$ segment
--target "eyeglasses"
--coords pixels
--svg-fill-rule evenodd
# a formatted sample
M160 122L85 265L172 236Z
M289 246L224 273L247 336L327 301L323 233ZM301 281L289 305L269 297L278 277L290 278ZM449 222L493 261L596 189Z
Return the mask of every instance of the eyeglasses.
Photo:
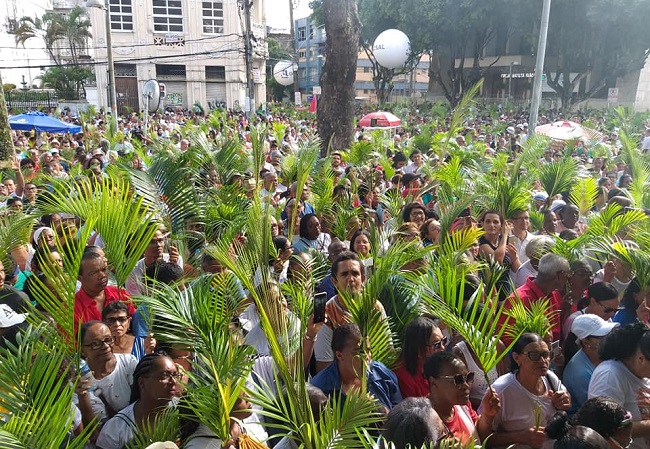
M432 347L436 350L440 350L442 348L446 347L449 341L449 338L445 336L443 339L436 342L431 343L427 344L428 347Z
M584 270L576 270L578 271L574 271L573 274L582 278L591 280L594 278L594 274L591 272Z
M602 308L604 313L616 313L622 309L620 307L616 308L612 308L604 306L602 303L598 302L597 302Z
M115 317L107 318L105 321L106 324L110 326L117 324L124 325L129 319L128 315L127 317L123 316L121 317Z
M160 238L156 239L152 239L150 243L148 244L151 246L156 246L160 244L164 244L165 240L165 238Z
M524 353L531 361L536 362L543 358L549 360L552 354L548 351L529 351Z
M182 373L178 372L164 372L159 375L159 376L153 378L155 378L160 381L169 383L172 379L176 382L180 382L181 381L183 377Z
M103 345L108 345L106 346L112 347L115 341L115 337L108 337L102 340L96 340L88 344L82 345L88 347L89 347L93 350L97 350L103 347Z
M461 387L464 383L469 385L473 383L475 376L475 372L470 372L465 375L459 374L452 376L440 376L440 378L447 379L451 379L456 387Z

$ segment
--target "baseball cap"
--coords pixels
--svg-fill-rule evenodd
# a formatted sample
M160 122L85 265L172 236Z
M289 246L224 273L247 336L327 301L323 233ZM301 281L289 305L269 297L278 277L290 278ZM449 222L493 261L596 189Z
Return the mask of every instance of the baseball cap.
M409 173L402 176L402 183L404 186L408 186L408 184L415 180L420 178L420 175L411 173Z
M26 320L26 314L19 314L14 311L9 305L5 304L0 304L0 328L8 328L15 325L22 323Z
M538 201L546 201L548 198L548 194L545 192L538 192L533 195L533 200Z
M558 199L553 201L550 208L552 210L550 211L556 212L566 206L566 202Z
M571 330L576 336L579 341L591 336L601 337L606 335L613 329L619 325L619 323L606 321L594 314L583 314L575 318L571 326Z

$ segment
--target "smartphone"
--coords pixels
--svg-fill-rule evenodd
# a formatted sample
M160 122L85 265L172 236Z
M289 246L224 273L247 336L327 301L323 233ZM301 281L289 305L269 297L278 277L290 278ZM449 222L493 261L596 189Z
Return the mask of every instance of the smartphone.
M558 340L552 341L550 353L551 351L551 357L554 358L560 355L561 350L560 345L560 341Z
M326 291L321 293L317 293L314 297L314 306L313 310L314 320L313 318L314 323L325 322L325 307L327 300L327 295Z

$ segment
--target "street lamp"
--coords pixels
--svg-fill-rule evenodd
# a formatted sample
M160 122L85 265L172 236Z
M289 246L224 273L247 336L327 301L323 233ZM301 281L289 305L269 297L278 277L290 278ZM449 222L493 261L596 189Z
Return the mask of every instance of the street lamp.
M117 99L115 85L115 71L113 59L111 29L110 19L109 0L101 1L103 0L87 0L86 5L87 8L96 8L104 10L105 18L105 36L107 48L107 61L108 65L109 87L108 93L111 110L111 123L110 127L112 135L117 132Z
M513 70L513 66L517 66L521 64L518 62L511 62L509 66L509 72L508 93L507 101L508 105L511 101L512 83Z

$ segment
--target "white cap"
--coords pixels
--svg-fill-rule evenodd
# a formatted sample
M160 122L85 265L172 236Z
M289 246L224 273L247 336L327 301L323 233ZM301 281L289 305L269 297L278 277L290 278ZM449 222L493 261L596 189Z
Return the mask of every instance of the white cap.
M558 199L552 202L550 209L551 211L555 212L564 207L565 205L566 207L566 202L562 200Z
M26 314L19 314L14 311L9 305L5 304L0 304L0 328L8 328L17 324L23 323L26 319Z
M600 337L607 335L611 330L619 325L618 323L606 321L594 314L582 314L584 315L577 316L572 323L571 330L576 336L579 341L591 336Z

